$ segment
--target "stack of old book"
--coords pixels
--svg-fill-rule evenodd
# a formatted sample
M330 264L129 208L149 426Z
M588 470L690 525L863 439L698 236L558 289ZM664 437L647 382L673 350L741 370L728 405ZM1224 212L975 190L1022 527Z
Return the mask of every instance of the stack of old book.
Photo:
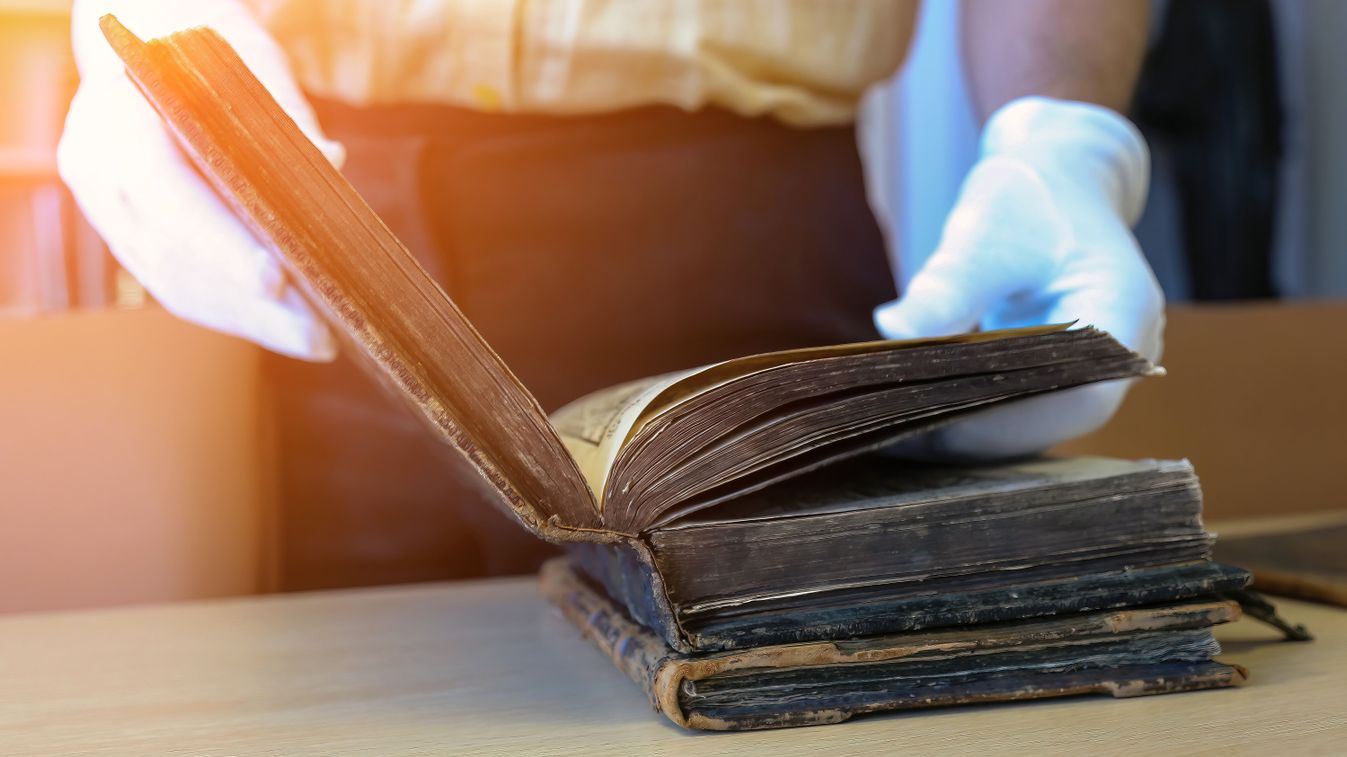
M838 722L861 712L1097 692L1125 696L1228 686L1243 681L1242 671L1216 661L1211 626L1236 618L1239 608L1219 595L1244 585L1246 574L1210 562L1197 479L1186 462L1068 459L974 468L907 465L875 452L976 409L1093 382L1147 375L1155 368L1102 331L1057 326L905 342L874 342L759 355L621 385L578 400L549 418L443 292L284 113L221 38L204 28L142 43L108 16L103 29L140 87L216 190L283 260L292 277L358 358L413 410L523 527L570 550L543 570L544 594L673 720L693 728L738 729Z
M1210 660L1219 651L1210 627L1238 618L1239 606L1217 597L1247 581L1244 572L1210 562L1210 535L1202 531L1198 483L1188 463L1077 458L978 468L917 467L879 458L861 458L818 471L720 506L645 529L638 540L576 546L571 557L544 567L544 591L625 673L643 686L654 705L677 723L695 728L734 729L829 723L871 711L1091 693L1131 696L1235 685L1243 681L1242 670Z

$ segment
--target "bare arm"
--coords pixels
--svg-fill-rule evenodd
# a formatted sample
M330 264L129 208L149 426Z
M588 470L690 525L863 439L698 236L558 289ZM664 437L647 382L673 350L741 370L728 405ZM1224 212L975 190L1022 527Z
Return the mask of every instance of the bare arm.
M1145 50L1149 3L1145 0L964 0L961 17L961 45L973 103L981 121L1002 105L1021 96L1038 95L1094 103L1122 112L1127 111Z

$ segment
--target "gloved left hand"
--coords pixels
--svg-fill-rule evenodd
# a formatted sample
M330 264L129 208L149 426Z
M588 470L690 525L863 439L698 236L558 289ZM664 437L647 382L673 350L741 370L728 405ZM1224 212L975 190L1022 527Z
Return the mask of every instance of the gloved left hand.
M121 61L101 33L99 18L113 12L133 33L147 39L198 25L210 26L228 41L300 129L339 167L345 148L326 138L293 76L284 53L240 0L185 2L181 0L76 0L72 8L72 45L81 78L57 151L58 170L83 212L117 258L165 308L182 318L254 341L277 352L309 360L331 360L336 354L335 336L286 275L277 257L248 230L181 152L155 111L128 77Z
M909 338L960 333L977 327L991 329L1076 321L1101 328L1154 362L1162 352L1164 296L1130 229L1144 207L1149 177L1149 154L1142 136L1130 122L1109 108L1029 96L1009 103L992 115L983 131L979 160L967 176L937 248L906 285L902 299L877 307L873 318L886 338ZM899 454L952 459L994 459L1032 454L1096 428L1112 417L1130 382L1111 381L1028 399L980 412L906 443Z

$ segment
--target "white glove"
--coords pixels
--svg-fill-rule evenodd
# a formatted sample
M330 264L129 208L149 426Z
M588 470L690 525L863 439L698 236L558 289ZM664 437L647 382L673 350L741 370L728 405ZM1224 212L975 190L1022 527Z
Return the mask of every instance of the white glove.
M874 321L885 338L905 338L953 334L979 327L989 329L1078 321L1104 330L1153 361L1161 356L1164 297L1130 230L1143 209L1149 181L1149 154L1142 135L1125 118L1104 107L1028 96L1005 105L988 120L982 136L979 159L966 178L937 248L910 280L901 299L875 308ZM1112 381L1028 399L984 411L907 443L898 452L927 457L986 459L1032 454L1094 429L1110 419L1130 382Z
M325 138L290 72L282 51L237 0L186 2L179 0L76 0L72 10L74 51L81 78L58 149L58 170L84 213L121 263L172 313L208 327L247 338L278 352L311 360L329 360L337 354L333 335L288 281L278 263L217 196L178 149L159 118L124 72L123 65L97 27L102 14L111 13L143 40L198 25L211 26L231 44L296 123L338 168L345 157L342 146Z

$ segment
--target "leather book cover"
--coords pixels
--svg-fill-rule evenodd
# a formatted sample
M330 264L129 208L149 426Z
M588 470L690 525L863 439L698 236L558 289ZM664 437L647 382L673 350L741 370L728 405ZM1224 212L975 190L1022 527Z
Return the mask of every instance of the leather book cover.
M1246 587L1250 575L1244 570L1208 560L1119 571L1085 573L1066 579L1043 581L1028 580L979 590L938 592L869 600L860 604L836 605L825 603L806 609L796 608L711 620L682 619L670 601L654 554L642 539L630 539L611 544L569 544L565 549L576 569L593 582L631 618L660 637L664 644L679 652L720 651L848 636L866 636L914 631L935 627L1000 622L1064 613L1075 613L1210 597Z
M568 558L557 558L542 567L542 592L579 631L645 692L652 707L685 729L744 730L838 723L864 713L975 703L1024 700L1084 694L1126 697L1236 686L1245 682L1245 670L1209 659L1217 650L1207 628L1239 618L1239 605L1229 601L1203 601L1056 617L1031 621L829 641L771 645L729 652L686 654L670 649L656 634L630 619L615 603L582 578ZM1092 645L1101 664L1053 662L1063 649ZM900 679L884 679L885 666L908 665ZM773 679L757 690L743 687L741 681ZM784 685L796 693L786 696L772 695ZM1109 659L1132 663L1109 666ZM1117 654L1126 645L1128 657Z

